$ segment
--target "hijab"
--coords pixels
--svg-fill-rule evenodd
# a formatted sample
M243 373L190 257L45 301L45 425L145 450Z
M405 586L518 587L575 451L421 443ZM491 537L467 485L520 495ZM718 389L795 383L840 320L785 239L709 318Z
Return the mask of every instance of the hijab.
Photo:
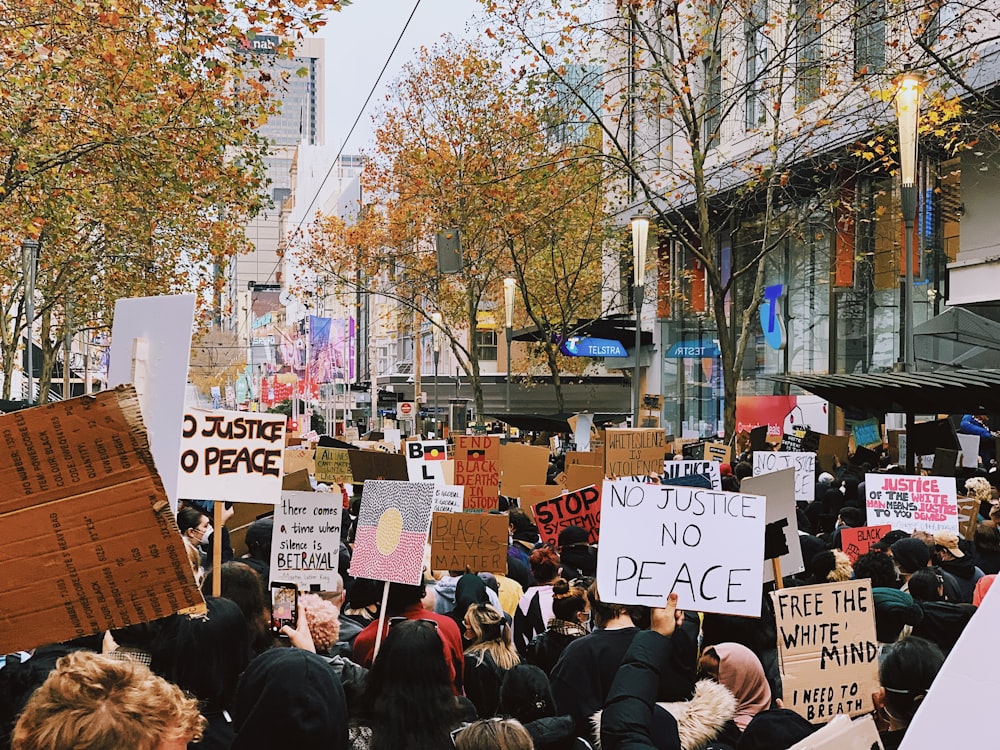
M760 661L753 651L741 644L731 642L718 644L711 647L719 659L719 682L730 690L736 698L737 706L734 721L742 732L755 715L770 708L771 700L771 691Z

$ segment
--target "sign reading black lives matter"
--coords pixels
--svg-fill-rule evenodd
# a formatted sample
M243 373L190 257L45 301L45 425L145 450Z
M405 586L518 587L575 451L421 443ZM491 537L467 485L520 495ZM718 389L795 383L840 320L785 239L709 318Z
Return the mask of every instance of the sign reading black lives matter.
M189 410L184 416L182 435L178 492L179 498L230 501L277 503L281 500L283 459L285 437L285 416L278 414L198 410Z
M629 605L663 606L669 593L677 592L681 608L708 612L760 617L764 559L765 497L695 488L608 480L603 483L600 526L601 552L598 563L597 580L602 600Z

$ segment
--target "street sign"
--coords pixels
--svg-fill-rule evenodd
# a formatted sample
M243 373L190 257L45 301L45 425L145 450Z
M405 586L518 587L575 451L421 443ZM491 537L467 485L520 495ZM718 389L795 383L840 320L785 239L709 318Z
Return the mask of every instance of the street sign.
M560 345L560 351L566 356L593 357L614 357L623 358L627 356L625 348L619 341L615 340L585 337L568 337Z
M399 413L403 416L408 416L412 414L415 410L413 402L401 402L397 405Z

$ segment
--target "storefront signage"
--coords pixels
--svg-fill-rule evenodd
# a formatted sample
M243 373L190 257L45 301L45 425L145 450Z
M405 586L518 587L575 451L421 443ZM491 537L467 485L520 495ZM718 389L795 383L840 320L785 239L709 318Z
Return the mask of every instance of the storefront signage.
M567 356L590 357L612 357L623 358L628 356L625 348L618 340L584 337L569 337L560 344L560 351Z

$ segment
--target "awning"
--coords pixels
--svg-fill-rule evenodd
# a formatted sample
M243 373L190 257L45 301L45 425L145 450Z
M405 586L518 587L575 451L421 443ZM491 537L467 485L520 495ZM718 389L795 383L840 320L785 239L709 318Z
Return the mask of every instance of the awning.
M610 339L620 342L627 348L635 348L635 317L614 315L596 319L579 319L561 333L532 326L511 332L514 341L531 342L541 342L554 335L565 338L571 336ZM640 336L640 344L647 347L653 343L653 335L651 331L641 331Z
M1000 369L965 370L945 369L931 372L893 372L858 374L831 374L825 375L793 374L767 376L770 380L791 385L814 394L842 408L860 410L873 415L880 415L891 412L922 414L1000 413Z
M545 431L563 433L571 433L572 429L569 424L568 420L573 417L574 413L559 413L547 415L533 414L522 414L490 413L486 415L520 430L538 432ZM593 424L597 426L623 422L630 417L631 413L599 413L593 415Z
M1000 367L1000 324L961 307L950 307L944 312L914 327L914 353L920 369L954 368L972 368L979 369Z

